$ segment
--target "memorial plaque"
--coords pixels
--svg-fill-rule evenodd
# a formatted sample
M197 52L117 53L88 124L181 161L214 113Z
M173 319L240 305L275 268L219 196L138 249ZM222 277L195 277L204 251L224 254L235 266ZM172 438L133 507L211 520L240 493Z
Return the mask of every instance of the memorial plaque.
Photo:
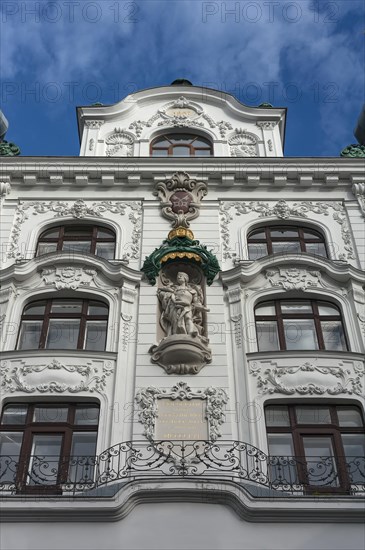
M156 418L155 435L155 440L209 440L208 425L206 415L206 401L195 398L188 400L175 400L164 398L158 400L158 417Z

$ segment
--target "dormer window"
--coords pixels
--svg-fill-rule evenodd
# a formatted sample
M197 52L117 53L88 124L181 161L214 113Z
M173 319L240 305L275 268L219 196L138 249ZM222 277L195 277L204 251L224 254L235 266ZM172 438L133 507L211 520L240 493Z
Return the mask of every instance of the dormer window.
M177 134L169 134L160 136L151 143L151 156L168 157L166 156L187 157L196 156L201 157L212 156L213 150L211 142L207 139L197 135L175 133Z

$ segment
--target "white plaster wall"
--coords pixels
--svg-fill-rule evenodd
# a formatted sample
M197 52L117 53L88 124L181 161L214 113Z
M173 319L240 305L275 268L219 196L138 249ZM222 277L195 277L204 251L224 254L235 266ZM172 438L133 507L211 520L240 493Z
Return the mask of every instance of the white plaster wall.
M81 550L169 550L173 548L177 550L197 549L204 550L363 550L365 539L364 524L320 523L249 523L241 519L229 508L219 504L174 503L158 504L143 504L138 506L120 522L70 523L23 523L21 530L16 523L2 523L0 533L0 550L49 550L50 546L54 550L76 549Z

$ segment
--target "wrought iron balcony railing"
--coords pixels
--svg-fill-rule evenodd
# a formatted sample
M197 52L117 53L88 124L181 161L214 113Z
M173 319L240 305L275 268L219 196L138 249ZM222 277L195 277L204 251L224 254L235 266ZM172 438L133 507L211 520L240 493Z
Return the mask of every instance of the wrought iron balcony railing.
M161 441L152 443L135 441L120 443L106 450L98 456L72 456L64 457L31 455L22 460L13 456L0 456L0 491L9 494L59 494L87 496L88 492L116 482L149 479L164 476L183 478L198 478L218 481L226 479L248 486L264 487L281 496L290 496L339 493L352 495L365 493L365 457L316 457L269 456L250 444L236 441L222 441L215 443L204 441Z

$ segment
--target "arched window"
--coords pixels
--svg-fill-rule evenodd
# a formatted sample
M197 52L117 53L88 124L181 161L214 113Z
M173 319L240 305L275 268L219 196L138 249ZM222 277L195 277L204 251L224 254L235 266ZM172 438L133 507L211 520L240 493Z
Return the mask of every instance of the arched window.
M108 260L114 259L115 253L115 235L113 231L104 227L89 225L64 225L62 226L54 227L43 232L39 237L36 256L40 256L47 253L58 251L62 251L70 253L91 254L100 256Z
M255 309L256 332L259 351L286 350L322 350L343 351L348 350L347 342L340 312L336 306L328 302L309 300L274 300L259 304Z
M151 144L151 156L170 156L185 157L196 156L201 157L212 156L213 152L211 141L198 135L174 133L160 136L155 139Z
M358 407L351 405L336 405L332 403L319 405L309 404L270 405L265 407L265 414L270 460L270 475L272 483L292 487L304 486L305 490L309 492L316 490L335 491L349 491L352 485L359 484L359 487L363 486L365 479L364 472L360 465L364 462L365 450L365 428L361 411Z
M108 306L101 301L73 299L49 299L32 302L25 307L22 316L18 339L17 349L62 349L100 351L105 350L108 316Z
M70 484L93 483L99 414L99 406L94 403L42 403L12 403L4 406L0 425L0 455L7 460L2 460L2 482L17 488L17 491L35 492L40 489L47 492L61 492L65 483L70 490Z
M250 232L248 236L248 247L249 259L254 260L269 255L277 253L295 254L306 253L324 257L328 257L324 237L317 231L304 227L280 225L271 225L266 227L261 227Z

